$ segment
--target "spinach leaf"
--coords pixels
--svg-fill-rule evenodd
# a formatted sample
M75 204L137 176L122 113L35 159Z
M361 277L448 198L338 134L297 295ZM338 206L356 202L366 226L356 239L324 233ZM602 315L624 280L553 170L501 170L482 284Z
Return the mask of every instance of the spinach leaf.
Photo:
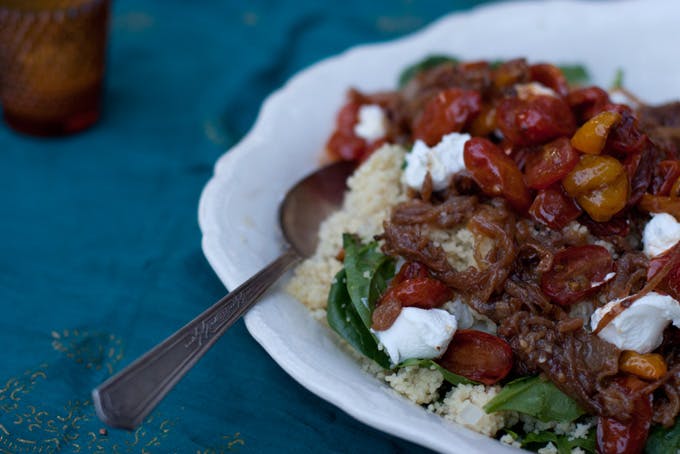
M420 72L434 67L444 63L451 63L455 64L459 62L458 58L442 55L430 55L418 62L409 66L403 70L398 79L398 87L402 88Z
M545 431L536 433L532 432L526 435L521 441L523 449L527 447L537 449L551 442L555 445L560 454L571 454L572 450L578 447L589 453L595 453L595 430L590 430L586 438L575 438L571 441L567 435L559 435L551 431Z
M569 422L586 413L576 402L558 389L554 384L539 377L525 377L513 381L505 385L501 391L490 402L485 405L484 409L488 413L504 410L513 410L533 416L544 422L552 421Z
M390 368L390 362L388 357L384 351L378 349L378 344L374 336L364 324L353 305L347 290L345 269L343 269L336 274L328 296L327 313L327 319L329 326L358 351L374 361L384 368Z
M645 446L645 454L657 454L674 453L680 451L680 421L676 421L676 424L672 427L667 429L661 426L655 426L651 431Z
M558 65L559 69L561 70L568 82L572 85L579 85L589 83L590 77L585 67L581 65Z
M346 286L353 306L366 328L370 328L372 314L377 300L387 287L387 281L394 276L394 259L377 251L377 242L372 242L366 245L362 244L357 236L349 234L343 234L343 245L345 253L344 261L346 276Z
M440 371L446 381L454 385L463 384L471 384L475 385L480 384L461 376L453 373L444 368L431 359L413 359L408 359L399 364L398 367L418 366L423 367L433 367Z

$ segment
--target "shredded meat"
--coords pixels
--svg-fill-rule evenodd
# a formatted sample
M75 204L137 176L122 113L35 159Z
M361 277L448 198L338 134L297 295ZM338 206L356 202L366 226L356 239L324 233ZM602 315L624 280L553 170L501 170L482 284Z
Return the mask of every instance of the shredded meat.
M632 415L632 405L629 399L616 388L608 385L608 379L618 373L618 359L620 352L617 348L582 329L565 330L563 325L543 316L535 315L528 311L520 311L503 320L497 333L507 340L522 363L526 372L543 373L557 386L580 403L582 407L592 413L628 420Z

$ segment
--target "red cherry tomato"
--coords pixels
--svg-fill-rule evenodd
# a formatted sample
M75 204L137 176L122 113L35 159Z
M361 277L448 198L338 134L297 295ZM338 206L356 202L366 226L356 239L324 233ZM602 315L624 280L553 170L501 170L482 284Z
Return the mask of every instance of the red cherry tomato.
M561 229L570 222L578 218L582 212L573 199L564 194L562 190L558 188L548 188L539 191L530 208L529 213L532 218L556 230Z
M680 176L680 161L676 160L664 160L659 163L657 167L656 174L652 180L651 193L655 195L668 196L670 193L673 186Z
M404 281L409 279L420 278L425 278L429 277L427 267L419 262L405 262L401 267L399 271L389 285L394 286Z
M496 110L496 116L497 124L504 136L516 145L530 145L541 144L561 136L571 136L576 127L573 116L568 104L562 99L557 97L540 95L526 100L522 100L518 98L505 98L499 104Z
M647 281L649 281L663 268L670 265L670 269L667 274L656 287L655 290L660 290L669 294L676 299L680 298L680 263L676 259L675 263L669 263L672 258L677 256L671 252L676 248L672 248L667 251L653 258L649 261L647 273Z
M475 381L488 385L494 384L505 378L512 368L513 364L513 353L508 343L496 336L481 331L461 329L456 332L447 350L437 362L444 368L454 373Z
M394 299L398 300L403 306L410 306L428 309L438 307L451 299L452 295L451 289L442 282L436 279L428 277L417 277L402 281L390 289L391 295Z
M651 424L652 414L652 397L649 393L644 395L634 394L638 390L645 386L645 382L632 376L626 376L618 380L618 386L633 399L633 416L631 420L625 423L612 418L599 417L597 431L597 452L601 454L637 454L643 452Z
M440 141L442 136L452 132L458 132L481 111L482 103L481 96L477 91L452 88L441 91L426 104L422 113L414 125L414 138L422 140L430 146L434 146Z
M599 287L604 283L606 275L613 271L614 267L611 255L604 247L593 245L586 245L567 248L555 254L552 268L542 276L541 285L543 292L558 304L566 306L578 301Z
M597 113L603 110L604 106L609 103L609 96L607 92L596 86L581 88L573 90L567 95L567 101L575 114L578 122L583 123L591 118Z
M361 160L365 153L367 144L366 141L359 137L354 132L354 127L358 120L358 114L361 104L355 101L350 101L343 106L338 113L336 119L336 129L327 143L326 147L331 156L343 160L356 161Z
M624 153L632 153L640 151L646 142L647 136L638 129L638 121L629 106L617 104L605 106L603 109L618 112L622 118L620 122L614 126L607 138L606 147L613 150Z
M545 145L539 150L529 155L526 160L524 180L527 186L534 189L544 189L559 181L567 175L576 165L579 161L579 154L571 145L570 140L565 137L561 137Z
M566 78L559 68L550 64L535 64L530 66L530 79L550 88L561 96L566 97L569 91L569 86Z
M465 143L464 150L464 160L466 168L485 194L492 196L503 196L515 208L520 211L526 211L530 204L530 194L524 183L522 174L514 161L503 153L498 147L488 140L483 138L472 138Z

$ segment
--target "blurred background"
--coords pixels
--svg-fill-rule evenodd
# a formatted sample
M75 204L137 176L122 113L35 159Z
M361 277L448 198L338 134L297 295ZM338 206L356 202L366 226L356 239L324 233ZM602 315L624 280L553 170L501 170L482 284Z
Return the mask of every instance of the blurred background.
M264 99L299 70L357 44L395 39L420 29L446 13L467 10L490 1L350 0L330 5L315 1L113 0L103 100L99 122L79 133L57 138L39 138L18 133L0 124L0 263L0 342L0 452L9 452L287 452L425 452L420 448L369 428L311 394L286 375L249 335L239 321L135 433L107 429L95 417L89 391L222 296L225 290L202 255L196 214L199 196L217 158L248 132ZM1 77L10 68L0 67Z

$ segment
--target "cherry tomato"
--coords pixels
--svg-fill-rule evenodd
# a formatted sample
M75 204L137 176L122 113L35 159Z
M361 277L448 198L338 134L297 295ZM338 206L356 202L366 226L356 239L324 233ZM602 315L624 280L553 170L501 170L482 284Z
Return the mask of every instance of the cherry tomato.
M639 201L637 206L644 211L652 213L659 213L664 212L673 215L676 219L680 219L680 198L674 197L643 194Z
M574 112L579 123L583 123L602 110L609 102L609 96L607 92L596 86L580 88L571 91L567 97L567 101Z
M664 160L659 163L657 167L657 171L652 181L651 193L655 195L666 196L670 195L673 186L680 176L680 161L676 160Z
M406 280L416 278L426 278L429 276L428 272L427 267L419 262L405 262L401 267L399 271L389 285L394 286Z
M464 150L464 160L466 168L485 194L492 196L503 196L515 208L520 211L524 211L530 206L530 194L524 183L522 174L517 165L511 158L507 156L495 145L487 139L479 138L472 138L465 143Z
M609 252L604 247L593 245L568 247L554 255L552 268L548 272L544 273L541 279L541 289L553 301L562 306L567 306L580 300L604 284L606 276L614 270L613 260Z
M641 150L645 143L647 136L638 129L638 121L631 109L626 105L616 104L610 107L612 110L618 112L621 116L621 120L612 130L607 140L607 148L624 153L633 153Z
M451 299L452 295L451 289L442 282L436 279L428 277L414 277L416 278L407 279L390 288L391 297L399 301L402 306L410 306L428 309L438 307Z
M442 136L452 132L458 132L481 111L481 96L477 91L452 88L441 91L427 102L422 113L414 125L414 138L422 140L430 146L434 146L440 141Z
M656 287L655 290L659 290L668 293L676 299L680 298L680 264L677 260L673 263L669 263L673 257L677 257L677 255L670 253L679 246L676 246L653 258L649 261L647 273L647 281L649 281L663 268L668 266L671 268L666 275Z
M367 144L365 140L357 136L354 132L354 127L358 120L358 114L361 104L356 101L350 101L343 106L337 114L336 123L336 129L327 143L326 147L331 156L344 160L355 161L361 160L365 153Z
M559 68L550 64L535 64L530 66L530 79L550 88L561 96L566 97L569 92L569 86L566 78Z
M552 96L539 95L527 100L516 98L504 98L497 107L496 122L503 135L514 144L521 145L530 145L541 144L561 136L569 136L575 131L575 122L569 106L563 99Z
M621 122L622 117L619 113L610 111L603 111L594 116L582 125L571 138L571 143L573 147L584 153L593 154L599 154L603 149L607 140L608 135L615 125Z
M481 331L462 329L456 332L447 350L437 362L444 368L454 373L475 381L488 385L494 384L505 378L512 368L513 364L513 353L508 343L496 336Z
M604 222L609 220L626 206L629 193L629 184L627 172L621 163L615 157L598 155L582 155L579 161L572 171L562 180L562 184L567 194L575 198L579 204L595 221Z
M366 142L362 139L353 134L346 134L336 130L331 136L326 146L327 149L331 156L344 160L351 161L358 161L362 159L366 146Z
M643 452L651 424L652 412L652 398L651 394L639 395L634 393L646 385L643 381L631 376L626 376L618 380L618 385L624 393L628 394L633 400L633 416L631 420L625 423L612 418L599 417L597 431L597 452L603 454L635 454Z
M558 188L547 188L539 191L528 211L533 219L550 227L555 230L559 230L580 216L581 211L572 198L569 197Z
M614 180L605 186L600 187L580 196L576 197L577 202L588 214L594 221L603 222L609 221L615 215L625 208L629 192L629 184L627 175L623 173Z
M579 154L571 145L569 139L562 137L551 142L545 145L538 151L529 155L526 161L524 180L527 186L534 189L544 189L559 181L567 175L576 165L579 161Z
M652 177L655 166L654 161L655 150L648 147L642 150L644 151L627 154L623 161L623 165L628 175L630 186L630 193L628 198L627 207L631 207L636 205L644 193L646 193L652 181Z
M494 71L492 77L493 84L497 89L502 90L518 83L529 82L529 68L525 59L514 59L501 63Z
M496 111L494 106L482 106L480 113L475 117L470 126L469 131L472 136L486 136L494 132L496 128Z

